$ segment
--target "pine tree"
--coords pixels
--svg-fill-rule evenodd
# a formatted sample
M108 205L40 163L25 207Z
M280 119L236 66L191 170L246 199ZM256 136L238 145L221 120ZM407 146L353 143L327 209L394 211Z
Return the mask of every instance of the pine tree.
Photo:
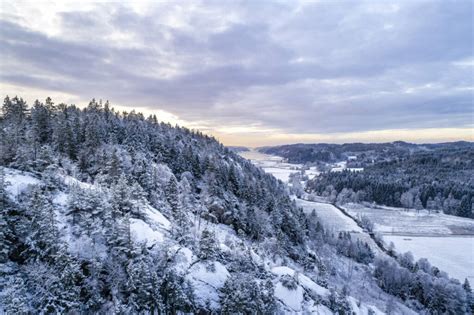
M221 289L220 299L221 307L221 312L225 314L252 314L256 313L263 314L272 314L276 311L274 298L272 292L273 285L267 281L264 282L263 286L259 285L250 274L244 273L237 273L231 275L226 281L224 285Z
M201 237L199 243L199 250L198 257L203 260L207 260L210 261L215 260L218 256L219 252L216 237L214 232L206 228L202 232Z
M163 311L169 314L174 314L182 312L192 312L194 303L194 293L190 284L187 280L177 272L174 268L171 267L164 270L160 285L160 293L163 298L163 303L164 307Z
M142 244L142 246L135 249L132 254L133 258L130 262L127 267L128 280L127 285L130 294L128 300L128 305L131 312L140 312L153 310L158 305L154 299L154 289L152 263L148 258L149 254L145 244Z
M35 187L31 193L31 195L28 206L28 211L31 217L30 230L25 243L28 245L28 259L33 260L38 259L47 261L51 261L52 257L58 252L60 242L59 237L59 233L57 229L54 209L50 195L48 191L41 187Z
M122 174L116 184L112 186L111 191L112 189L111 204L113 211L113 218L118 218L126 214L130 214L133 210L134 206L131 197L131 190L128 184L126 177Z
M470 313L474 313L474 296L472 292L472 289L469 282L467 278L466 278L463 284L463 288L466 294L466 298L468 310L469 310L472 312Z
M111 238L109 241L112 253L112 254L116 256L123 262L130 257L133 247L131 236L130 223L130 214L128 213L123 216L124 217L119 218L114 221L114 226L112 229L112 233Z
M174 175L172 175L169 180L166 186L165 191L166 198L172 210L172 211L176 211L178 207L179 203L178 196L178 185L176 179Z
M2 302L0 306L0 311L5 311L6 314L25 314L30 313L31 309L29 305L29 300L27 294L27 289L23 279L18 276L11 276L3 285L3 289L0 293L0 298Z
M6 185L4 168L0 166L0 244L3 244L0 248L0 263L7 261L11 243L9 239L9 234L11 234L10 227L8 223L9 219L8 210L8 203L9 205L6 189Z
M36 100L31 110L31 115L33 136L35 144L42 144L48 141L52 131L50 123L50 113L46 107L37 100Z
M465 194L467 195L463 195L461 201L459 208L456 214L457 215L463 217L471 217L473 216L472 207L472 199L469 195Z

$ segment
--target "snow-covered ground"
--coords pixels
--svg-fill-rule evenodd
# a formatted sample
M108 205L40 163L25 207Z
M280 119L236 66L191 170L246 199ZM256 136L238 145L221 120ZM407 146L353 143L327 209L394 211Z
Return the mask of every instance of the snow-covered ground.
M364 216L368 217L375 226L375 230L384 234L416 235L421 236L438 236L454 234L455 235L474 235L474 220L472 219L448 215L441 213L429 212L425 210L418 211L413 209L406 210L401 208L383 207L372 208L359 204L350 203L343 206L353 217L358 218Z
M414 255L415 259L423 258L427 258L431 264L448 273L450 277L458 278L462 283L466 277L471 283L474 282L474 238L470 236L433 237L390 235L383 235L384 241L388 243L393 242L395 246L396 251L401 252L406 252L410 251Z
M306 213L311 213L314 209L319 219L324 223L327 228L335 232L341 232L339 231L350 232L357 232L359 233L363 231L352 219L346 216L338 209L332 205L323 203L308 201L300 199L295 199L298 206L302 207Z
M281 260L269 260L263 258L251 248L247 248L254 262L263 265L265 269L273 274L272 282L275 288L275 296L283 313L288 314L301 314L305 313L320 314L333 314L330 309L319 302L328 299L329 290L315 283L315 274L303 274L304 270L297 265L291 267L283 265ZM168 248L176 258L176 269L192 284L198 303L217 310L219 306L219 291L229 276L228 267L218 261L214 262L214 271L207 268L190 249L176 244ZM72 236L66 215L66 207L68 203L70 189L77 187L88 190L104 189L99 186L81 182L71 176L61 176L64 184L64 190L55 192L53 199L55 206L57 223L62 236L69 245L69 250L84 257L102 256L106 249L94 245L86 236L76 238ZM130 228L133 241L141 243L145 242L148 246L158 243L164 243L169 242L170 238L171 223L160 211L145 202L141 206L145 216L144 220L132 218ZM196 225L191 232L197 239L204 228L214 231L222 251L242 251L246 246L231 227L221 224L215 224L207 221ZM349 218L345 216L336 208L331 205L321 203L297 200L308 211L316 210L319 216L328 222L333 222L334 228L339 227L362 236L368 234L360 233L360 228ZM42 184L41 180L30 173L5 168L6 192L14 199L31 184ZM372 298L370 304L360 302L360 295L357 299L350 295L348 299L354 314L367 314L369 309L378 314L383 314L379 309L384 306L379 294L378 298ZM296 288L290 289L284 286L282 280L282 276L289 276L296 280Z
M303 165L299 164L293 164L284 162L284 158L276 156L266 154L253 150L248 151L239 153L241 156L252 161L255 165L260 167L266 172L271 174L278 179L286 183L289 181L290 174L295 173L301 172ZM319 173L313 168L305 172L311 179Z
M412 209L407 210L398 208L386 207L371 208L358 204L348 204L343 207L354 217L366 216L373 222L375 231L382 233L384 240L387 244L394 242L396 251L401 252L411 251L415 259L426 258L435 266L446 272L451 276L462 281L466 278L474 282L474 220L438 213L430 213L425 210L419 211Z
M22 172L17 170L5 168L6 192L15 198L30 185L35 185L40 183L41 181L31 175L32 174Z

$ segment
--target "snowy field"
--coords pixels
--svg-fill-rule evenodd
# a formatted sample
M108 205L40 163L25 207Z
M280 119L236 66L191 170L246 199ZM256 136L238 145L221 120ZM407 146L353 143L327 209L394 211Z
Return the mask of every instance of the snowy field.
M327 228L335 232L339 232L343 231L348 232L355 232L359 233L363 231L352 219L346 216L338 209L332 205L323 203L308 201L300 199L296 199L297 205L302 208L307 213L311 213L314 209L319 219L324 223Z
M419 211L412 209L406 210L401 208L383 207L371 208L363 205L351 203L343 206L353 217L358 218L362 216L368 217L374 224L375 230L384 234L414 235L423 236L463 235L470 235L474 236L474 220L468 218L464 218L438 213L429 213L425 210Z
M252 161L255 165L260 167L266 172L271 174L278 179L286 183L289 181L290 174L300 172L302 168L302 164L292 164L284 162L284 158L276 156L264 154L260 152L253 150L248 151L239 153L241 156ZM318 173L313 169L306 172L310 178L314 177Z
M371 208L358 204L348 204L343 207L354 217L367 216L374 224L375 231L382 233L384 240L387 244L393 242L397 252L404 252L411 251L415 259L426 258L435 266L461 281L467 278L474 282L474 220L438 213L430 213L425 210L417 211L413 209L407 210L398 208L386 207Z
M427 258L431 264L447 272L450 276L458 279L462 282L467 277L471 283L474 281L474 238L471 236L433 237L390 235L382 236L387 243L393 242L398 252L405 252L410 251L414 255L415 259L423 258Z

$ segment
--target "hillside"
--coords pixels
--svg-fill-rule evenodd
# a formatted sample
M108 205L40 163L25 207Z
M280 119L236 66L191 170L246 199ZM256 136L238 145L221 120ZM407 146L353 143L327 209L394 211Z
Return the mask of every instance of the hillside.
M469 313L470 294L458 281L434 270L429 265L374 253L367 244L344 233L335 235L324 227L313 212L299 208L290 196L285 185L210 137L188 129L158 122L155 116L145 117L139 113L118 113L106 103L91 101L86 108L37 101L30 109L21 98L4 99L0 124L0 244L0 308L9 313L93 313L100 312L123 313L260 313L379 314L385 311L398 314L431 313L453 311L459 314Z

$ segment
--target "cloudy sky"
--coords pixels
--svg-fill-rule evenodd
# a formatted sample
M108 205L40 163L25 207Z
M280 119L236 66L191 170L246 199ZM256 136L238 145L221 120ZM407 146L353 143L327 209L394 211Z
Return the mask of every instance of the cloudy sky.
M57 102L74 103L83 107L92 98L108 100L119 109L136 109L147 113L156 113L160 119L200 129L214 135L226 144L251 146L298 142L372 142L399 140L422 142L445 141L462 139L474 141L474 106L473 1L328 1L190 1L105 1L18 1L0 1L0 91L2 96L19 94L29 102L51 96Z

